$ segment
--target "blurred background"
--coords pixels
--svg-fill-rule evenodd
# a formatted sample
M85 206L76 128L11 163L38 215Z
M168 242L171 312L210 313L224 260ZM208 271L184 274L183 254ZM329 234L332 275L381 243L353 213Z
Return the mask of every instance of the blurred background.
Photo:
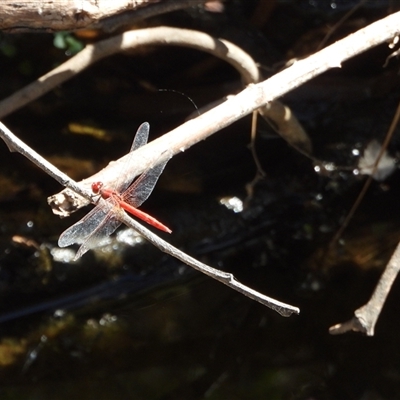
M399 144L398 128L386 152L392 171L384 180L374 181L344 234L337 243L330 244L367 178L360 173L359 162L374 140L382 143L399 102L399 63L396 57L386 60L393 50L386 43L344 63L343 68L331 70L281 98L301 122L314 147L311 156L299 152L282 139L268 123L259 117L254 148L265 175L251 186L258 170L250 148L251 115L171 159L151 196L142 208L174 230L171 235L159 234L185 252L218 269L232 272L240 281L269 296L299 307L302 313L286 318L197 272L151 246L125 227L101 248L89 252L77 262L71 261L78 247L58 249L58 235L88 212L88 207L64 220L53 215L45 199L61 190L60 185L19 154L9 152L4 142L0 145L0 399L304 399L311 400L338 399L382 400L400 398L399 289L395 283L372 338L353 333L330 337L328 327L351 318L355 309L366 303L400 237L400 177L397 167ZM84 179L128 152L136 129L144 120L150 123L150 141L197 115L191 100L200 108L244 88L238 72L212 55L185 48L152 46L106 58L32 103L2 119L16 135L74 179ZM165 25L199 30L234 43L254 57L265 79L283 69L288 61L315 53L324 41L326 46L396 11L397 2L387 1L232 0L197 6L151 18L129 28ZM2 100L73 56L87 44L112 36L100 29L57 34L2 34L0 38L0 96Z

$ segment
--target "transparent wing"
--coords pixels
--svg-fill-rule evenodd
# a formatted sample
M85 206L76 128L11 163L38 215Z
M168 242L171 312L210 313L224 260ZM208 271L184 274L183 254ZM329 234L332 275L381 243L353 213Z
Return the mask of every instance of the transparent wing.
M109 237L122 223L117 219L111 210L105 217L103 222L95 228L93 232L84 240L77 253L74 259L78 259L89 250L98 247L104 239Z
M129 185L134 178L130 179L125 175L127 171L130 171L130 165L134 157L133 151L136 150L146 144L147 144L150 126L148 122L143 122L139 127L136 133L128 156L123 168L121 169L121 173L114 182L113 189L118 191L122 193Z
M86 216L63 232L60 236L58 242L59 247L66 247L75 243L79 244L83 243L86 239L106 217L107 213L108 212L97 206L86 215Z
M81 245L75 257L75 261L90 249L96 248L102 241L113 233L121 224L121 223L116 216L119 211L119 209L107 211L98 206L89 213L86 216L62 233L58 241L58 245L61 247L65 247L76 243Z
M168 160L144 172L122 195L123 200L128 203L137 208L149 197L153 190L156 184L168 161Z
M147 144L150 126L148 122L143 122L139 127L135 135L130 151L131 152L141 147L146 144Z

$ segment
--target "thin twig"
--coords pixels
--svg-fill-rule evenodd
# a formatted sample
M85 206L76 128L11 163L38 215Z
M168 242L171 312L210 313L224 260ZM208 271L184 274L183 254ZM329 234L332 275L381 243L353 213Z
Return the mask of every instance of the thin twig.
M254 111L252 115L251 132L251 140L249 146L250 150L252 154L253 160L255 164L257 169L256 174L261 178L266 176L266 174L262 167L262 165L258 156L256 148L256 142L257 124L258 114Z
M345 21L349 19L351 15L352 15L368 1L369 0L360 0L358 4L357 4L353 7L337 22L330 28L328 32L323 39L319 44L316 50L318 51L319 50L323 48L333 34L337 31L340 26L344 24Z
M299 314L300 312L299 308L286 304L262 294L237 281L233 274L221 271L211 267L197 260L176 248L156 235L138 222L124 213L123 218L121 216L121 221L138 232L160 250L178 259L196 270L205 274L246 296L268 307L282 315L282 316L289 317L292 313Z
M352 319L346 322L337 324L329 328L329 332L334 335L344 333L352 330L364 333L369 336L373 336L375 327L381 311L394 281L396 278L400 269L400 243L394 252L381 277L368 303L356 310Z
M287 317L294 313L299 314L299 308L278 301L262 294L250 288L236 280L232 274L215 269L191 257L163 240L136 221L131 218L125 213L122 213L117 216L123 223L139 232L145 238L159 249L164 252L176 258L195 269L215 279L231 288L268 307ZM6 143L11 151L17 151L26 157L63 185L65 185L70 189L75 191L91 200L90 192L79 187L79 185L21 141L8 129L0 122L0 136ZM106 209L113 206L108 202L101 199L99 201Z
M398 105L390 126L380 150L372 166L372 170L365 182L355 201L352 206L345 219L336 233L330 242L328 247L328 251L332 249L336 243L340 238L350 222L363 199L373 180L374 175L377 169L381 159L385 152L393 136L395 129L399 122L400 118L400 102Z
M251 140L249 146L250 150L252 154L253 160L256 166L256 172L254 177L251 181L247 183L245 187L247 195L243 206L247 207L254 194L254 189L257 183L262 179L266 177L266 173L263 168L259 159L256 148L256 138L258 113L253 112L252 116L251 135Z
M85 190L67 175L65 174L33 150L16 136L0 121L0 136L8 146L10 152L18 152L27 158L58 182L63 186L69 187L70 189L84 197L91 202L92 196L89 190Z

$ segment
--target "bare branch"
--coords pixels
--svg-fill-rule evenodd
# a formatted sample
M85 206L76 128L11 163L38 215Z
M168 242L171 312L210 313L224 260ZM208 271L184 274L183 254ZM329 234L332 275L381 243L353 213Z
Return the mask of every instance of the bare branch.
M98 0L94 1L86 0L40 0L26 0L18 4L13 0L1 0L0 5L0 30L8 32L43 32L72 31L87 28L95 28L110 32L127 25L131 26L136 23L145 19L178 10L205 4L208 0Z
M366 50L394 37L400 30L400 12L391 15L366 27L307 58L296 62L293 65L263 82L251 85L235 96L231 96L226 101L196 118L185 123L161 137L138 150L130 173L137 175L149 168L187 149L193 145L256 110L331 68L340 67L342 62ZM123 158L109 165L104 170L81 182L86 185L95 180L110 184ZM216 43L215 39L211 39L210 46L226 48L226 42L221 40ZM138 31L125 33L134 37ZM229 60L230 46L225 54ZM178 43L182 43L181 38Z
M7 145L11 152L18 152L27 158L49 175L57 181L63 186L70 187L70 189L91 201L92 197L92 192L84 190L74 181L37 153L19 139L0 121L0 136Z
M332 334L341 334L351 330L364 333L369 336L373 336L375 327L376 324L387 297L400 269L400 244L399 244L386 267L368 303L361 307L354 312L355 316L349 321L332 326L328 331Z
M160 1L158 0L98 0L94 1L88 0L42 0L39 2L36 0L27 0L19 3L13 0L2 0L0 4L0 14L2 17L0 21L0 29L12 31L47 31L74 30L88 27L102 19L129 10L133 10Z
M258 67L251 57L237 46L223 39L217 39L205 33L191 30L166 27L158 27L139 30L133 30L96 43L87 45L83 50L64 63L0 102L0 119L45 94L59 85L75 76L94 63L104 58L117 53L148 45L170 45L188 47L207 52L226 61L238 70L246 84L259 82L260 77Z
M166 242L139 223L124 213L123 219L121 218L123 223L137 231L160 250L174 257L198 271L203 273L254 300L268 307L282 315L282 316L289 317L292 313L299 314L300 312L299 308L278 301L262 294L242 284L236 280L233 274L221 271L213 268L193 258Z
M299 314L299 308L278 301L262 294L238 282L233 275L213 268L191 257L163 240L136 221L131 218L125 213L121 213L117 216L123 223L139 232L145 238L162 251L176 258L195 269L215 279L233 289L262 304L287 317L294 313ZM0 122L0 136L6 143L11 151L17 151L33 162L59 182L67 186L72 190L77 192L81 195L91 199L91 193L79 187L79 185L22 142L7 128ZM109 209L113 206L105 200L101 199L99 201L104 205L105 209Z

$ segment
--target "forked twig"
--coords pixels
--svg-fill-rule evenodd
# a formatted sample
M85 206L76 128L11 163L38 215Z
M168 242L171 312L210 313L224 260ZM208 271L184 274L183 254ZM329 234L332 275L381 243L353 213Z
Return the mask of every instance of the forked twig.
M125 213L121 213L118 218L128 226L139 232L145 238L159 249L197 270L215 279L231 288L264 305L279 313L283 316L287 317L294 313L299 314L299 308L286 304L262 294L250 288L236 280L233 274L221 271L204 264L166 242L136 221L131 218ZM91 194L89 191L79 187L79 185L59 170L16 137L13 133L0 122L0 136L6 143L11 151L18 151L59 182L72 190L76 191L81 195L91 200ZM110 204L102 199L100 199L106 209L111 208Z
M397 276L400 269L400 243L394 252L381 277L368 303L358 309L354 313L354 317L349 321L332 326L329 330L330 333L335 335L344 333L352 330L355 331L364 333L369 336L373 336L375 327L380 314L393 283Z

